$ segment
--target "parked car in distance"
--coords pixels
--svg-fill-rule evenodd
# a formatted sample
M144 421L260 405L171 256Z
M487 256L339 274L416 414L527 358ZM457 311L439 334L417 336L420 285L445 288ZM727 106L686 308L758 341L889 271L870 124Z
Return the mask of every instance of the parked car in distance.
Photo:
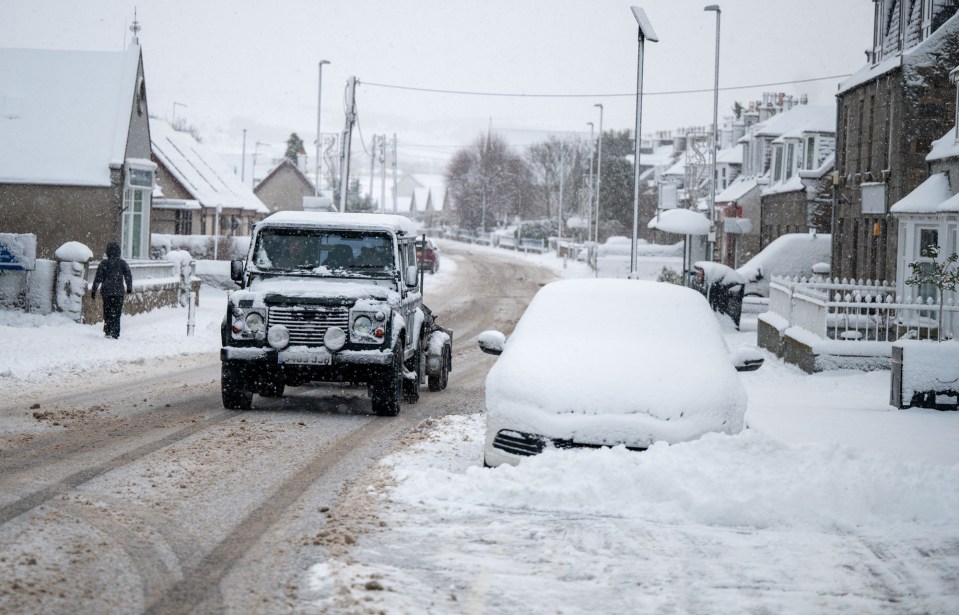
M731 355L716 319L705 298L692 289L666 283L603 278L556 281L545 286L536 294L509 338L499 331L485 331L478 339L482 351L500 356L486 379L487 420L484 459L486 466L514 463L550 448L622 446L642 451L658 441L674 443L695 439L709 432L737 433L742 430L747 397L735 369L757 369L763 358L757 350L742 349Z
M745 296L769 297L769 283L774 276L800 277L813 275L813 267L820 263L829 263L831 259L831 234L821 234L791 233L783 235L775 239L737 270L746 279Z
M416 257L420 267L431 274L435 274L439 269L439 250L430 238L424 241L421 241L416 244Z

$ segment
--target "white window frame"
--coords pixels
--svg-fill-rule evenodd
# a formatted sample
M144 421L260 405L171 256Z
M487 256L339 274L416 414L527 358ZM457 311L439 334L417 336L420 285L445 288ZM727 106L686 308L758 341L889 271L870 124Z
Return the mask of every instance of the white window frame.
M784 181L787 181L791 178L795 171L796 157L796 143L791 142L786 145L786 159L784 177Z
M932 29L933 0L922 0L921 9L921 21L920 29L921 33L920 40L924 40L930 36Z
M773 181L778 182L782 181L783 173L784 154L782 145L774 145L773 160Z
M806 137L805 141L806 151L805 153L806 169L811 170L818 168L818 156L816 156L816 135Z
M148 160L129 160L125 162L121 226L121 255L128 259L144 259L149 257L150 245L150 221L152 192L155 184L156 165Z

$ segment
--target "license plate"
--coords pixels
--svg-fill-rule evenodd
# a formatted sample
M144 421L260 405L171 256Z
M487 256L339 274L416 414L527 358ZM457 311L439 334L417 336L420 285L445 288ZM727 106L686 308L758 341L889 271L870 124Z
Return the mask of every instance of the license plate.
M297 365L331 365L331 353L324 351L282 351L278 353L278 363Z

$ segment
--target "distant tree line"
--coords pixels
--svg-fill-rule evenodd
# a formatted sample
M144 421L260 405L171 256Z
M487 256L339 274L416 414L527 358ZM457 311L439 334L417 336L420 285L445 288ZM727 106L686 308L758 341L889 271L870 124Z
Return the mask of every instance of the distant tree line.
M590 183L594 182L598 163L596 141L592 144L581 139L563 139L553 136L544 141L531 145L521 152L514 151L501 136L492 133L479 136L474 142L455 153L446 170L447 191L453 208L454 223L463 228L488 231L518 220L545 220L555 225L558 221L561 191L564 226L572 216L595 216L594 203ZM626 156L633 153L634 143L629 131L604 131L603 139L600 220L600 239L615 234L625 234L632 222L633 164ZM590 177L590 155L594 178Z

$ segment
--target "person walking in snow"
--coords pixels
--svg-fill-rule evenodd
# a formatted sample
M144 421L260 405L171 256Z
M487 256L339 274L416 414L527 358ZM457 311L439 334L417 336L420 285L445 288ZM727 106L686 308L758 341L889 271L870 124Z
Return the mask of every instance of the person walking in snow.
M91 296L95 300L98 289L101 289L104 319L104 332L106 337L118 338L120 333L120 321L124 300L124 295L132 292L133 285L131 272L128 263L120 257L120 246L114 242L110 242L106 249L107 258L101 262L97 268L92 288Z

